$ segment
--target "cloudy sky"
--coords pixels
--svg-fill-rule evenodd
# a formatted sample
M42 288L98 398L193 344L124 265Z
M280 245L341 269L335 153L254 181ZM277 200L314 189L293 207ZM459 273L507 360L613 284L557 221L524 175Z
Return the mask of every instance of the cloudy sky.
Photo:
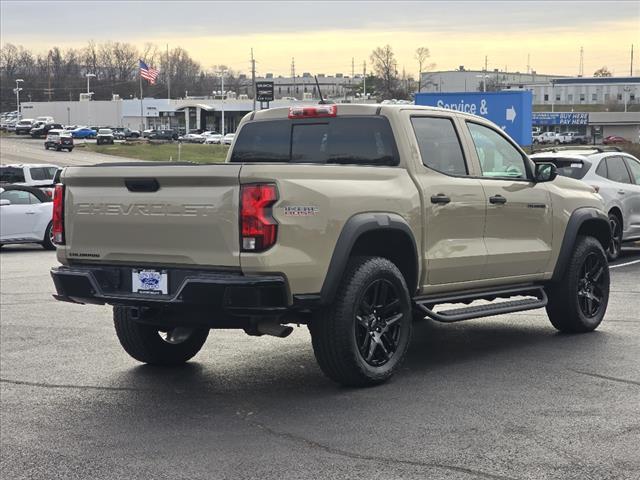
M353 57L358 72L374 47L389 43L396 53L400 69L413 73L417 70L414 54L416 47L427 46L438 71L463 66L471 69L481 69L487 54L489 67L526 72L528 54L531 67L540 73L578 74L580 46L584 48L585 76L604 65L617 75L629 75L629 49L635 44L636 64L640 64L640 1L478 1L416 2L394 1L308 2L298 1L232 2L159 0L147 1L23 1L0 0L0 42L22 45L33 50L44 52L54 45L64 48L85 46L88 40L130 42L140 47L146 42L185 48L206 68L223 63L237 70L249 71L250 48L254 49L258 73L289 74L292 56L298 72L350 74Z

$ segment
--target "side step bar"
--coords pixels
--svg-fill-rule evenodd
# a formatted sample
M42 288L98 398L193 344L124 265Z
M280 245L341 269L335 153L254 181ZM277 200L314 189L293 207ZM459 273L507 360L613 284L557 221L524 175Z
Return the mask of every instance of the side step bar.
M487 290L451 295L423 297L414 300L417 306L429 317L437 321L448 323L477 318L529 310L545 307L548 301L546 294L542 286L526 286L495 290ZM434 307L439 304L450 303L470 303L475 300L483 299L492 301L496 298L512 297L514 296L528 296L532 298L458 308L451 309L439 312L434 312Z

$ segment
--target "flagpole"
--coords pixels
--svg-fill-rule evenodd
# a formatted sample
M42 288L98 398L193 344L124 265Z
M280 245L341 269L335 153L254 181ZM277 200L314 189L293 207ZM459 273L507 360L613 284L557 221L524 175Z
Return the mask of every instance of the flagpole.
M141 68L139 68L139 72L140 98L140 110L141 114L140 133L141 137L143 135L144 127L143 103L143 88L142 83Z
M167 97L170 102L170 94L171 84L170 85L171 78L170 80L171 74L171 70L169 52L168 44L166 45L167 61L167 78L168 92Z

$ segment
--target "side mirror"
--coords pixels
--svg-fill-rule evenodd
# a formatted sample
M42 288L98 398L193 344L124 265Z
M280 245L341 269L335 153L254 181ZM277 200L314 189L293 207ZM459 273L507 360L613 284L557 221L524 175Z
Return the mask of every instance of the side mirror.
M554 163L536 163L535 168L535 182L549 182L554 180L557 176L557 169Z
M7 199L0 199L0 206L6 206L11 205L11 201Z

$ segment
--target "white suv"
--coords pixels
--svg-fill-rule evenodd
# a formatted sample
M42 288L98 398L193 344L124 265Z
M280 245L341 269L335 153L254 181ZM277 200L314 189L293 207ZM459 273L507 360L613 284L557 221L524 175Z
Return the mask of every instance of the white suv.
M17 185L22 185L35 187L52 185L54 177L59 168L57 165L47 164L14 164L10 165L0 165L0 183L5 183Z
M612 241L607 253L610 260L619 258L622 242L640 239L640 161L632 155L623 152L616 147L595 147L591 148L567 147L534 154L529 157L536 162L551 162L555 164L559 175L581 180L595 188L602 197L608 214L612 232Z

